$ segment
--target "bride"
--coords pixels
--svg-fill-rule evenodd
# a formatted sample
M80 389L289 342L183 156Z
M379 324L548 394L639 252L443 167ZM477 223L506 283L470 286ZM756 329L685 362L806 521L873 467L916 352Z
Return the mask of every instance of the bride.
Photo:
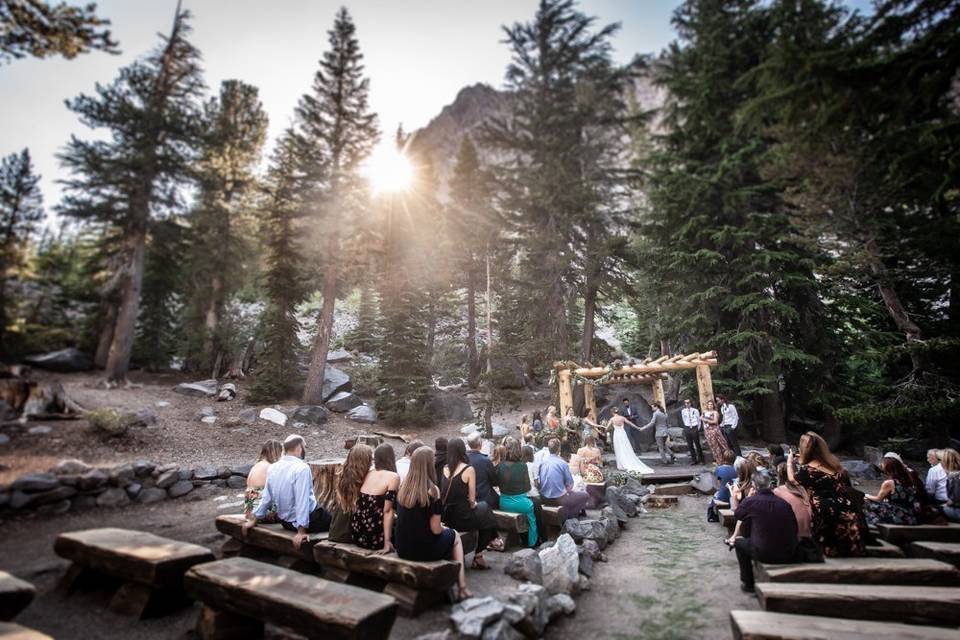
M625 425L640 430L637 426L619 414L619 409L615 406L612 410L612 415L608 425L613 428L613 446L616 458L617 469L627 471L631 471L641 474L653 474L654 470L641 462L635 453L625 429Z

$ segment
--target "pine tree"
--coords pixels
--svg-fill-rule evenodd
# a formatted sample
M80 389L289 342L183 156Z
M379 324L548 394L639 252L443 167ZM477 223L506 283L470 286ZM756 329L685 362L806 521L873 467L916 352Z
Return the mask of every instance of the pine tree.
M381 320L379 312L379 299L377 290L371 280L374 278L367 278L360 286L360 297L358 309L356 326L344 336L344 345L347 349L351 349L367 354L374 355L378 353L382 338L380 334Z
M7 280L11 273L22 265L25 257L24 252L27 244L33 237L39 224L44 217L39 181L40 177L34 174L29 151L25 149L18 154L12 154L0 161L0 353L5 353L4 338L8 324L8 310L11 305L11 297L8 291Z
M312 203L311 217L317 227L323 229L323 304L317 324L303 396L303 403L319 404L323 401L322 390L327 356L332 335L334 313L342 265L341 240L350 233L351 218L366 208L364 182L360 173L361 166L378 138L376 115L368 111L368 80L365 76L355 25L346 9L341 8L329 33L329 50L325 52L315 76L311 94L303 95L297 109L297 143L306 178L307 202Z
M67 216L111 226L119 232L121 239L111 289L118 301L109 316L114 316L104 380L109 386L124 382L129 368L143 281L147 239L151 219L161 211L176 206L179 188L189 178L194 144L199 137L197 100L203 89L198 51L189 43L188 11L177 11L171 32L160 47L144 59L122 69L118 78L110 86L97 85L97 96L82 95L67 103L88 127L110 131L111 139L85 141L73 136L60 157L61 161L75 176L67 181L62 211Z
M186 360L189 364L209 371L212 377L219 377L229 363L230 336L223 333L224 309L229 299L242 283L246 256L252 253L249 240L243 236L242 219L252 207L252 191L255 184L254 168L260 156L266 133L267 118L258 97L258 89L237 80L227 80L222 83L219 97L210 99L205 108L206 133L197 170L199 186L198 202L189 216L191 228L187 261L191 282L187 314Z
M263 289L268 304L263 314L255 381L251 387L249 397L252 402L271 402L284 399L295 393L300 381L299 365L303 349L298 336L301 328L296 309L304 299L303 255L300 249L302 208L299 187L298 160L293 133L288 131L277 144L263 190L261 234L265 239L265 267Z
M146 250L143 285L133 357L147 371L159 371L168 370L178 347L177 337L180 333L183 302L181 286L186 272L181 258L186 248L186 231L178 215L151 221Z
M61 2L53 6L41 0L0 0L0 62L8 62L28 56L43 58L56 55L69 59L96 49L118 54L116 42L111 40L110 31L104 28L110 25L110 21L96 16L96 5L92 3L82 7L73 7Z

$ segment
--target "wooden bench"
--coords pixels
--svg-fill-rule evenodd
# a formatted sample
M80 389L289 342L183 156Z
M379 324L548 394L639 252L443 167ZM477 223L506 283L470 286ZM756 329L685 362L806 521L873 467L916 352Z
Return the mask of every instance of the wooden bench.
M59 534L53 547L57 555L72 561L72 565L60 583L68 592L89 582L102 583L102 577L120 581L121 585L112 598L110 608L119 613L139 617L163 613L188 603L183 591L183 575L194 565L215 560L213 553L204 547L165 538L141 531L113 528L101 528Z
M5 640L54 640L51 636L32 629L27 628L15 623L7 622L0 622L0 639Z
M888 558L902 558L906 557L904 551L898 546L877 537L876 544L865 546L865 556L870 557L879 558L883 557Z
M385 555L350 544L323 541L312 547L316 562L324 566L324 577L340 582L360 585L375 589L382 588L384 593L396 597L403 615L415 616L425 609L447 598L451 588L457 583L460 568L458 563L445 560L426 562L417 562L402 559L394 553Z
M35 596L36 590L32 584L16 577L5 571L0 570L0 621L7 621L11 620L31 603Z
M672 473L666 472L659 472L642 476L643 485L652 484L687 483L695 478L694 472L676 472Z
M913 542L906 546L907 556L919 558L931 558L954 565L956 567L960 568L960 543L932 542Z
M184 583L187 594L204 604L197 626L199 640L221 640L262 636L264 622L288 628L311 639L383 639L388 637L396 616L397 604L391 597L246 558L232 558L193 567L185 574Z
M505 539L508 546L526 546L529 529L529 524L526 515L498 510L492 510L496 520L496 525L497 529Z
M233 539L224 545L224 556L238 555L263 560L274 561L281 557L299 561L285 566L307 572L316 567L312 549L317 542L327 539L329 533L310 534L307 540L302 543L299 552L294 547L292 542L295 532L288 531L279 524L258 524L249 530L246 539L242 534L242 527L246 518L239 514L218 516L215 523L217 530Z
M960 543L960 524L936 525L902 525L880 524L877 527L879 534L883 539L895 544L904 545L908 543L922 541Z
M732 535L735 529L736 523L736 519L734 515L734 510L730 509L719 509L717 512L720 519L720 523L725 527L730 535Z
M781 583L760 582L756 584L756 592L761 606L766 610L784 613L815 615L831 617L951 626L960 625L960 588L907 586L835 584Z
M734 640L940 640L957 639L957 631L952 629L894 623L799 615L751 610L732 610L730 614Z
M755 579L760 582L783 582L894 585L932 585L955 586L960 585L960 572L952 565L935 560L921 559L876 558L827 558L824 563L776 564L754 563Z
M694 490L688 483L679 482L681 483L670 483L660 484L656 486L654 491L655 495L664 496L679 496L691 494Z

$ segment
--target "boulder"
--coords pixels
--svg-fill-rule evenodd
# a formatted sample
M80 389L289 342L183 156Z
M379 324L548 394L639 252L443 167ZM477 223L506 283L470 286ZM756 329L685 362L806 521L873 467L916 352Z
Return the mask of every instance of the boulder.
M581 555L585 554L590 556L593 561L604 561L605 555L596 541L590 540L584 540L580 547Z
M8 505L10 501L10 493L4 491L0 491L0 509Z
M132 483L125 488L129 497L132 499L136 499L143 489L143 485L139 483Z
M567 615L572 615L576 609L576 603L570 595L566 594L554 594L548 598L545 606L548 618L551 622L557 618L562 614Z
M136 420L133 426L138 426L149 427L157 424L158 420L157 415L150 409L146 408L142 408L135 411L133 414Z
M499 423L491 423L494 438L501 438L511 434L512 430ZM474 423L468 423L459 430L462 435L468 435L476 431L482 431L483 427Z
M579 564L577 548L575 543L569 534L561 534L553 546L539 552L543 574L543 585L550 594L562 593L571 594L576 591Z
M871 464L863 460L845 460L841 462L851 478L876 480L879 476L876 467Z
M149 504L165 500L167 497L167 492L163 489L154 487L144 489L139 493L138 502L142 504Z
M0 422L5 421L11 421L17 419L19 416L18 412L7 402L4 400L0 400Z
M38 425L28 429L27 433L33 435L46 435L52 432L54 430L50 427L45 425Z
M338 392L343 391L352 391L352 384L350 378L347 374L335 367L328 365L324 367L324 380L321 393L324 402Z
M216 416L216 409L211 406L204 406L196 414L197 418L202 419L208 417L212 417Z
M249 463L239 465L230 467L231 475L236 476L241 476L244 478L246 478L252 468L253 465Z
M525 548L512 553L507 562L504 568L504 573L514 578L523 582L531 582L537 584L541 584L543 579L543 570L541 561L537 551L529 548Z
M86 414L86 418L93 429L108 437L118 437L124 435L130 427L141 424L139 419L136 414L122 411L118 409L106 407L93 410Z
M163 473L157 478L156 487L163 489L169 488L179 480L179 472L177 468Z
M475 416L468 399L460 395L452 393L439 393L428 399L425 408L433 417L439 420L464 421L473 420Z
M226 483L228 487L235 489L244 489L246 486L246 477L234 475L227 479Z
M546 603L549 595L546 589L538 584L526 583L520 585L515 592L511 593L507 596L507 602L519 607L524 611L525 617L514 626L528 638L540 638L545 628L549 622Z
M216 424L217 420L216 416L206 416L201 418L201 422L210 425Z
M285 425L287 420L287 416L279 410L267 407L260 411L259 418L272 422L281 426Z
M645 486L636 478L632 476L627 476L625 483L620 488L621 493L626 494L630 494L642 497L650 493L650 490Z
M193 482L186 480L180 480L167 489L167 492L170 498L177 498L185 495L189 493L193 490L194 486Z
M363 404L362 400L354 394L350 392L338 392L326 401L326 407L331 411L340 413L344 413Z
M326 360L329 363L351 362L355 357L349 352L343 349L337 349L328 352Z
M59 476L64 475L80 475L89 472L93 468L80 460L72 459L66 459L59 462L56 466L51 469L52 473Z
M353 421L363 423L375 423L377 420L377 415L374 409L367 405L361 405L350 410L347 414L348 418Z
M196 469L193 477L198 480L212 480L218 478L219 476L217 469L213 468L205 468L201 467Z
M230 467L226 466L221 466L217 468L217 479L226 479L233 475Z
M501 618L485 628L481 636L481 640L523 640L524 636L514 628L511 622L505 618Z
M125 489L119 488L109 488L98 496L96 501L97 507L114 508L124 506L130 504L130 499Z
M579 543L586 539L593 540L605 547L606 545L606 528L604 524L598 520L592 519L578 519L570 518L564 521L561 531L571 536L575 542Z
M42 492L51 490L55 488L59 485L59 481L55 475L48 473L43 474L27 474L16 479L12 484L10 488L15 491L20 491L29 493L34 492Z
M500 618L504 609L504 603L491 596L471 597L455 605L450 615L450 623L454 630L458 633L460 638L471 639L480 639L485 628Z
M144 477L153 473L157 465L153 462L145 460L138 460L132 463L132 464L136 477Z
M5 445L9 443L10 442L10 438L8 435L4 434L0 434L0 445Z
M42 493L32 494L31 505L35 506L39 505L56 503L71 498L77 494L77 490L73 487L61 485L51 490Z
M178 473L179 480L191 480L194 476L194 470L189 468L185 469L180 469Z
M690 486L700 493L708 495L713 494L716 490L716 477L713 472L708 471L700 474L690 481Z
M256 421L258 416L256 408L249 407L240 411L236 419L241 423L246 424L254 424Z
M321 424L327 421L330 415L330 411L322 405L303 405L297 407L290 416L292 420L303 423L313 425Z
M882 461L883 454L878 447L870 446L864 446L864 461L870 464L878 467ZM787 452L789 449L785 449Z
M177 393L193 397L204 397L209 398L217 396L218 384L216 379L208 379L200 381L188 383L181 383L175 386L173 390Z
M71 372L88 371L93 369L93 362L91 358L81 351L75 348L69 348L60 350L26 357L24 361L32 366L50 371L62 372L67 373Z
M124 487L134 482L136 477L133 465L128 463L127 463L111 467L108 473L109 479L112 484L117 486Z
M96 501L97 500L96 496L88 495L77 495L71 501L71 508L75 511L79 511L91 509L97 506Z
M236 398L237 394L237 389L235 384L231 383L225 383L220 387L217 398L219 402L230 401Z
M38 516L45 517L65 514L70 511L72 505L71 500L65 499L60 501L39 506L37 508L35 512Z
M31 504L36 493L26 493L15 489L10 496L8 506L13 509L20 509L25 508Z
M82 491L91 491L99 489L105 486L109 479L107 473L100 469L92 469L92 470L78 477L76 487Z

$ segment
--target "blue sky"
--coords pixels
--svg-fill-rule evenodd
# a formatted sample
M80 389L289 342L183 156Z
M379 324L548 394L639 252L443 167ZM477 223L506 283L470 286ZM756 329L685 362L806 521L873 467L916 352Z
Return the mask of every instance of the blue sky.
M309 88L317 61L327 45L326 33L338 8L344 4L353 15L371 83L371 106L379 114L384 131L393 131L401 122L408 131L423 126L454 98L461 87L481 81L499 87L510 53L502 42L501 25L531 19L537 0L271 0L183 0L183 5L194 14L192 40L203 54L207 85L215 92L223 79L237 78L257 86L270 120L270 141L290 123L296 100ZM65 177L54 156L72 134L91 135L64 106L64 100L83 92L92 93L95 82L110 82L120 68L158 44L157 32L168 30L176 0L99 0L98 14L111 20L114 37L120 44L122 55L89 54L68 62L60 59L16 61L0 68L0 154L7 155L29 146L42 181L45 203L50 209L60 198L56 180ZM617 60L627 62L637 53L656 53L674 38L669 18L680 0L582 0L580 9L604 22L622 22L622 28L614 43ZM852 4L865 9L869 0L856 0Z

